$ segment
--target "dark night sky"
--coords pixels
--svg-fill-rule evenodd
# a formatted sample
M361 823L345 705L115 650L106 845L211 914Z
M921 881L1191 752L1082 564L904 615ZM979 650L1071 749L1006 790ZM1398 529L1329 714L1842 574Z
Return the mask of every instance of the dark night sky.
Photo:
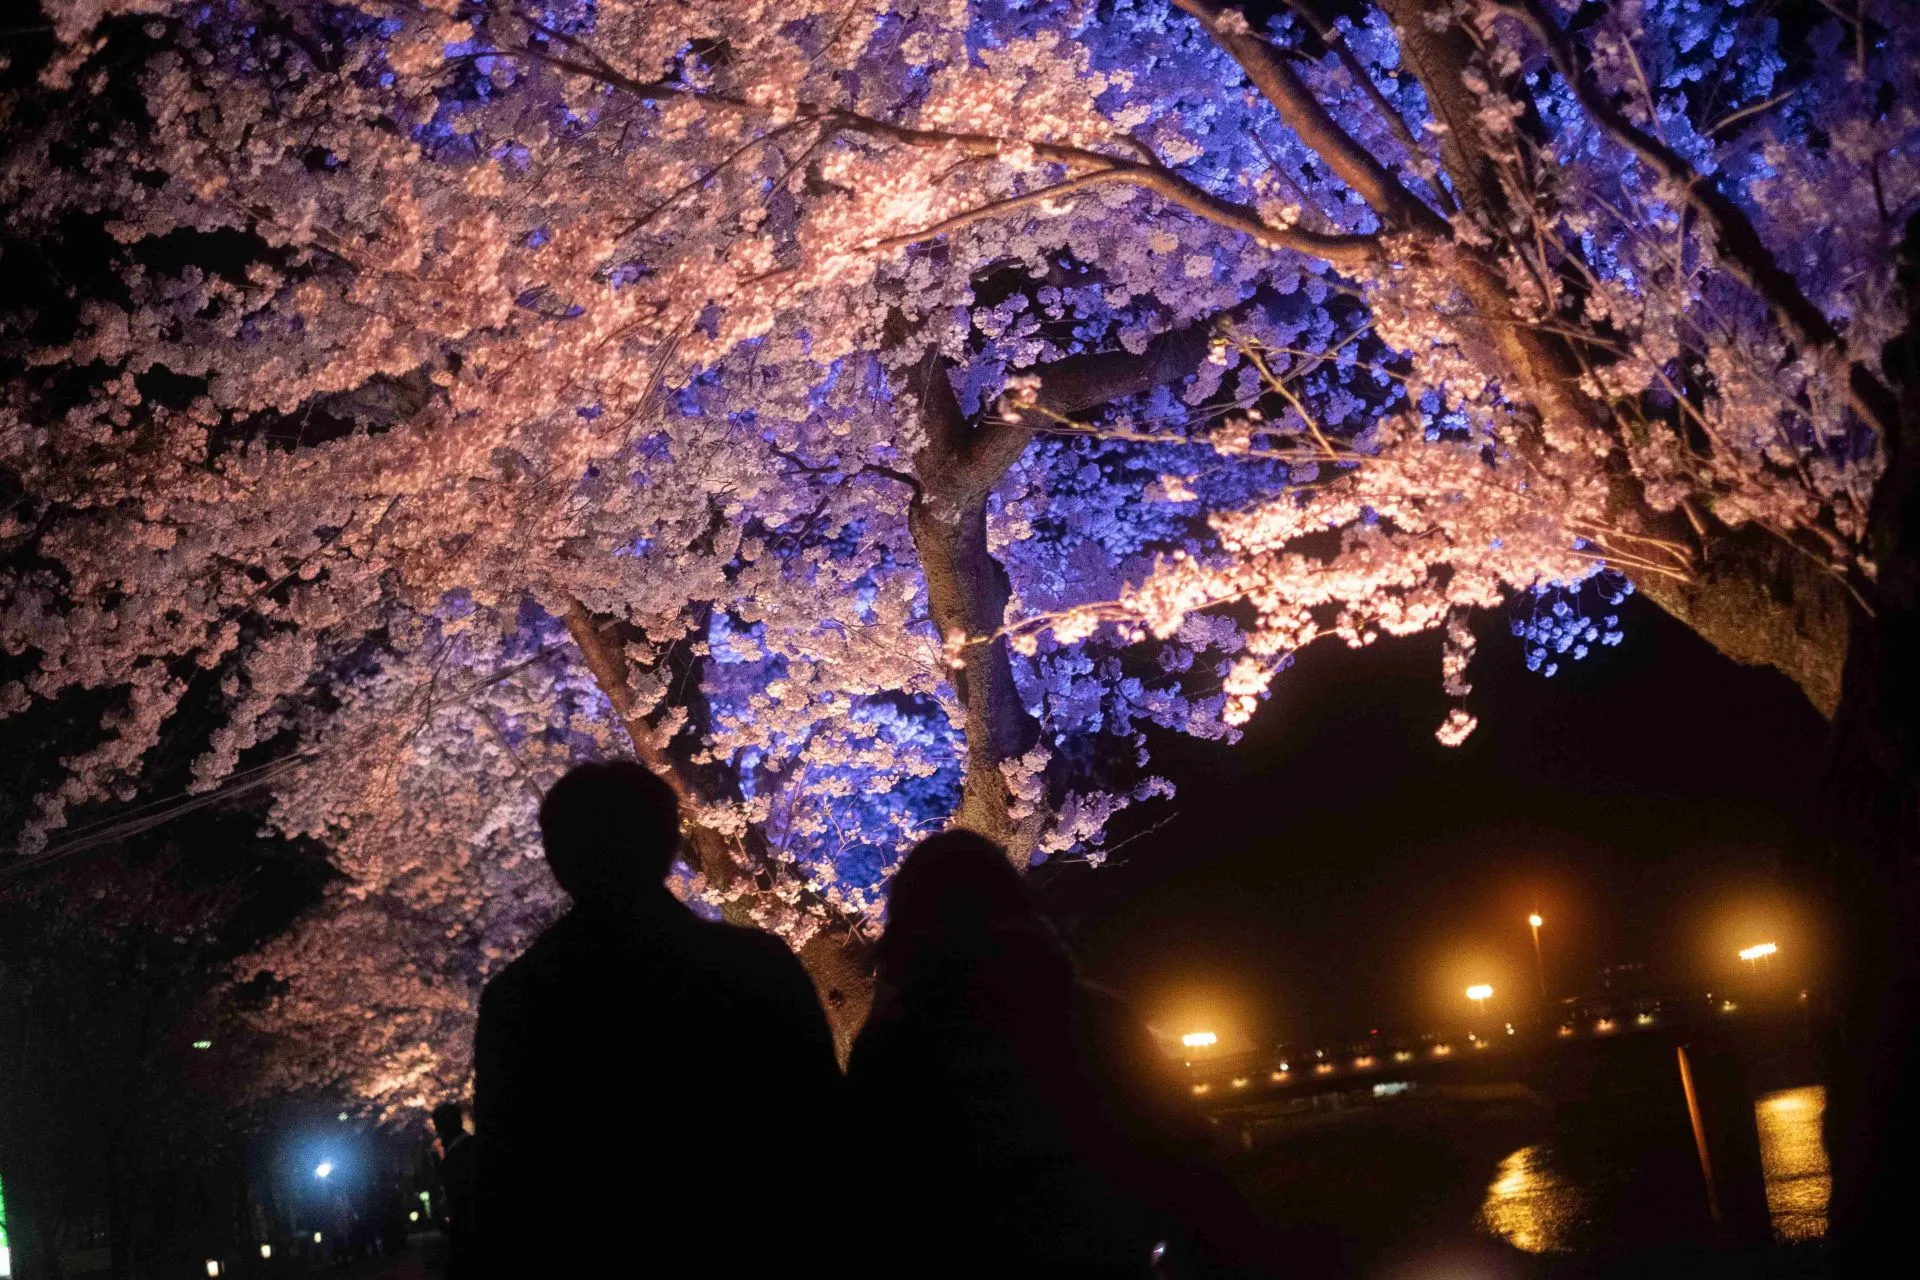
M1305 650L1236 745L1162 741L1155 762L1180 788L1168 824L1128 845L1100 872L1064 867L1045 878L1046 893L1090 975L1124 989L1167 1031L1212 1025L1223 1033L1289 1041L1460 1026L1466 1017L1465 984L1483 980L1516 997L1534 982L1524 916L1536 905L1549 921L1543 936L1556 996L1594 988L1596 965L1639 960L1668 983L1710 982L1738 969L1737 947L1770 935L1782 943L1783 981L1799 980L1813 942L1779 875L1809 834L1826 724L1784 676L1735 665L1637 596L1622 609L1626 640L1546 678L1526 671L1504 615L1480 617L1470 705L1481 726L1462 748L1440 747L1432 733L1449 706L1440 689L1437 633L1353 651L1327 641Z

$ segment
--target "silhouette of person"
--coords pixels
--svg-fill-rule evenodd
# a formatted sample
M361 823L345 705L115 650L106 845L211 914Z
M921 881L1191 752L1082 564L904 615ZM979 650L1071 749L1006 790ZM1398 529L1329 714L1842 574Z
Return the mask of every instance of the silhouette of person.
M671 896L663 884L679 842L679 810L673 790L637 762L578 765L549 790L539 812L549 870L572 899L571 911L487 985L481 1001L475 1053L481 1235L485 1274L507 1276L766 1275L805 1252L805 1173L838 1143L841 1082L829 1027L807 974L783 942L766 933L705 921Z
M450 1280L470 1280L475 1274L477 1216L478 1142L466 1130L463 1111L458 1102L447 1102L436 1106L430 1115L438 1144L443 1203L441 1225L447 1236L445 1276Z
M1071 957L1001 848L975 833L955 829L924 841L911 852L892 881L874 1010L854 1045L847 1074L851 1099L877 1139L874 1184L885 1237L880 1248L902 1275L1094 1277L1268 1274L1272 1246L1236 1191L1205 1161L1206 1130L1183 1096L1181 1083L1145 1028L1117 996L1077 977Z

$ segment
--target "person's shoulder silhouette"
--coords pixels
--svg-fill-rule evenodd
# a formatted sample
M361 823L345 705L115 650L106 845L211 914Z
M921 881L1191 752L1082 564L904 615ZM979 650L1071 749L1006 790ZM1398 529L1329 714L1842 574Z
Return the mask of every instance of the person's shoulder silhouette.
M875 1192L886 1252L901 1264L901 1273L946 1278L982 1274L1089 1278L1146 1276L1156 1245L1177 1240L1180 1256L1208 1275L1227 1274L1262 1247L1237 1195L1204 1161L1204 1136L1145 1029L1123 1000L1079 978L1068 951L1002 848L976 833L956 829L925 840L906 857L889 888L887 926L879 945L880 979L873 1015L856 1040L848 1071L853 1104L875 1120Z
M838 1074L830 1031L810 981L786 945L766 933L705 921L673 898L663 886L679 844L680 810L672 788L637 762L619 761L577 766L552 787L539 810L541 835L550 869L572 901L572 910L486 986L474 1051L483 1230L490 1269L502 1274L599 1274L608 1267L700 1257L709 1270L752 1262L777 1241L790 1248L792 1227L778 1207L761 1217L764 1233L737 1231L738 1208L720 1185L773 1185L821 1112L837 1105Z

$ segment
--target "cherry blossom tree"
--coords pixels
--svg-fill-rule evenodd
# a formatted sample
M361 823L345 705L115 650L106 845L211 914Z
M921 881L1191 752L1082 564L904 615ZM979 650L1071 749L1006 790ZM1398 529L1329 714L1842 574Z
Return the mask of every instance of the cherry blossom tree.
M1145 755L1145 726L1231 737L1301 645L1445 628L1446 743L1471 733L1468 613L1620 573L1735 659L1778 666L1829 714L1841 705L1847 651L1891 635L1885 476L1905 422L1880 354L1906 327L1895 253L1917 204L1915 18L1903 6L1517 0L1232 6L1213 0L637 3L44 0L57 38L21 100L4 182L11 253L111 263L104 283L48 286L12 322L0 456L11 494L0 646L17 660L0 712L103 697L99 734L67 757L22 838L31 857L84 807L142 797L142 764L187 706L217 709L194 785L270 787L276 829L326 841L347 877L334 905L265 957L298 994L278 1011L370 1098L392 1104L457 1078L474 986L556 908L530 851L533 795L571 760L631 750L673 780L689 811L682 893L705 909L787 935L851 1028L879 884L912 837L952 819L1002 838L1019 858L1087 857L1117 808L1164 792ZM1907 828L1860 836L1892 867Z

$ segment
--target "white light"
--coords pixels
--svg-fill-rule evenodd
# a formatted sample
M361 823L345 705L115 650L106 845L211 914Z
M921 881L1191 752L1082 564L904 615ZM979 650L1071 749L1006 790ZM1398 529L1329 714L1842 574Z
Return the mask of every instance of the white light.
M208 1259L205 1263L206 1274L210 1277L216 1277L220 1276L222 1269L221 1264L218 1260Z
M349 1113L345 1111L340 1111L337 1116L337 1120L341 1122L345 1122L349 1120Z
M272 1245L263 1243L259 1247L259 1253L261 1258L269 1260L272 1256Z
M313 1233L313 1241L316 1245L322 1242L322 1233L318 1231Z
M1776 943L1768 942L1742 949L1738 952L1739 958L1745 961L1753 961L1777 953L1778 948Z
M419 1220L419 1211L415 1210L409 1213L409 1221L416 1222Z
M314 1177L324 1180L330 1176L334 1169L334 1165L329 1161L323 1161L314 1168Z
M10 1246L0 1245L0 1277L11 1277L11 1265Z
M1466 992L1469 999L1479 1001L1489 999L1493 994L1493 988L1487 984L1476 984L1468 988Z
M1189 1032L1182 1036L1182 1045L1188 1048L1197 1048L1213 1046L1217 1043L1217 1034L1211 1031Z

